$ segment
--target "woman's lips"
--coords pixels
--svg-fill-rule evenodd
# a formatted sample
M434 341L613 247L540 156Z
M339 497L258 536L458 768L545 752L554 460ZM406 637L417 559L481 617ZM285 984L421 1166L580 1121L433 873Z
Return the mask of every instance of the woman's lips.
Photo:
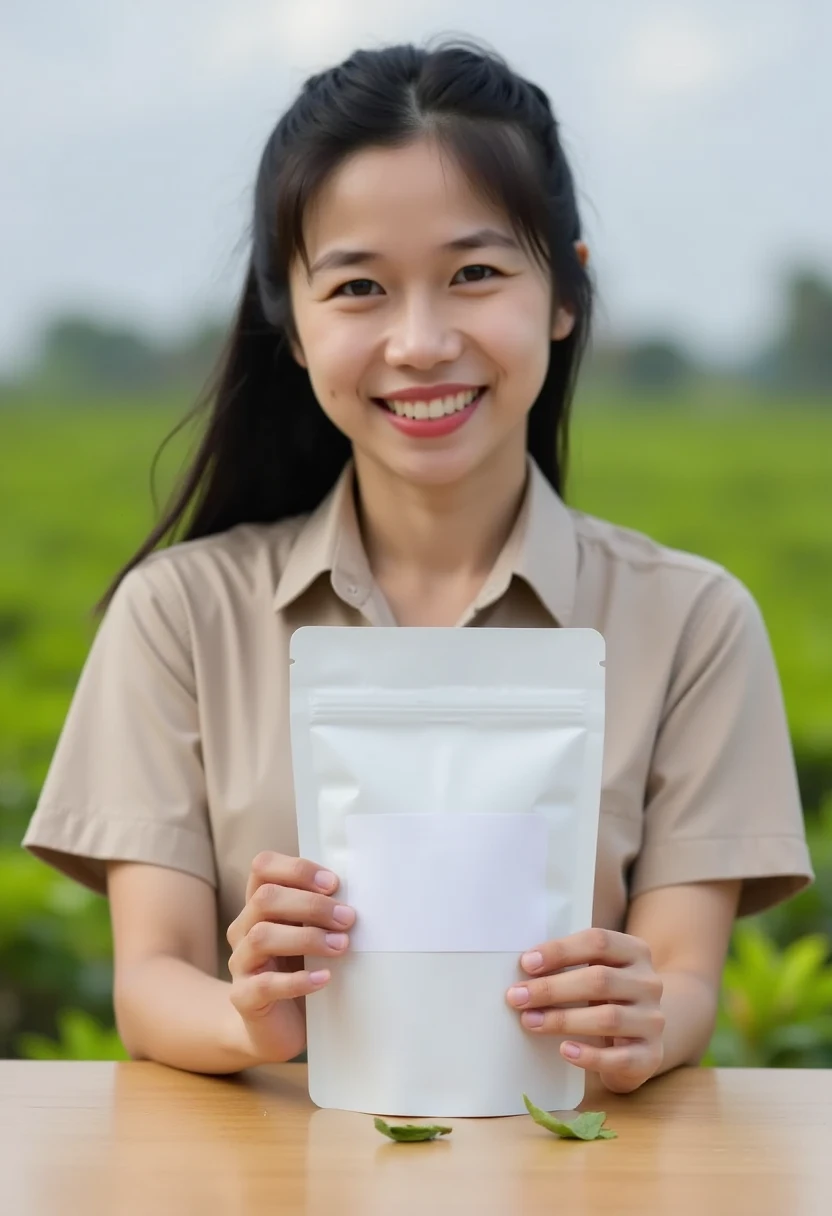
M437 418L417 419L396 414L381 402L377 402L378 406L384 413L392 425L409 437L418 438L438 438L452 433L464 425L476 410L481 402L487 389L483 388L470 404L457 412Z

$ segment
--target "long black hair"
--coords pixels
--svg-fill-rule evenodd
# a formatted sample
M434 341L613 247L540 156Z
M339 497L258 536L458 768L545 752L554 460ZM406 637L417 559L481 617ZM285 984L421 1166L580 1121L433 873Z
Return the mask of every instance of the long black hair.
M475 189L503 210L523 245L552 273L554 307L565 304L575 311L575 324L568 338L552 343L546 379L528 417L528 449L555 490L563 495L566 471L569 411L580 361L589 336L593 294L590 279L575 250L581 228L573 181L549 101L541 88L517 75L499 55L466 39L453 39L428 50L408 44L355 52L341 64L309 78L267 140L255 183L250 257L240 301L221 358L200 400L164 443L200 415L208 415L201 441L159 520L141 547L116 577L97 608L104 610L123 577L161 543L212 535L244 522L271 522L314 510L334 484L350 454L350 445L319 407L306 372L294 359L289 344L294 335L288 277L295 256L307 262L302 226L306 209L327 178L348 155L366 147L399 146L429 134L457 161Z

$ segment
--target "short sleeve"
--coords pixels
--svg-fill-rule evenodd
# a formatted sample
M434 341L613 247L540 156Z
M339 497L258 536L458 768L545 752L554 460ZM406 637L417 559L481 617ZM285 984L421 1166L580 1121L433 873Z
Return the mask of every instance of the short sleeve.
M182 870L216 885L215 863L208 817L195 678L186 614L176 584L165 571L165 561L151 558L124 577L99 627L83 669L36 808L23 841L24 847L68 876L102 893L106 890L106 860L145 862Z
M741 583L725 574L713 582L690 615L680 646L655 744L647 790L642 846L631 873L630 895L667 885L726 879L744 879L739 915L755 914L792 896L809 884L813 877L805 836L799 791L780 685L765 625L756 602Z

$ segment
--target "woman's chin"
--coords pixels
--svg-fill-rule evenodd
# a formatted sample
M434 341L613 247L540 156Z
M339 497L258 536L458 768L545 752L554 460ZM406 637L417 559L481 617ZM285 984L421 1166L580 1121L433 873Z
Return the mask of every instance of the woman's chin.
M434 488L446 488L466 481L482 462L482 457L471 451L468 445L453 445L433 452L419 451L404 454L400 452L386 459L376 458L375 463L384 465L388 473L413 487Z

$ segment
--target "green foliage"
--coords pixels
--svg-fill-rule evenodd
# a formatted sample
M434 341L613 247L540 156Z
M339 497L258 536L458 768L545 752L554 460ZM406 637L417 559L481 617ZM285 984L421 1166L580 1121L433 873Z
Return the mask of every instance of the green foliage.
M380 1133L397 1142L421 1142L434 1140L439 1136L451 1134L454 1129L441 1125L425 1125L407 1124L391 1125L381 1118L377 1117L374 1120L374 1126Z
M15 1053L18 1029L49 1035L54 1035L58 1009L74 1006L87 1011L108 1026L112 1026L112 941L106 901L22 852L18 846L0 848L0 1057Z
M786 322L780 339L769 352L766 361L772 380L776 383L789 385L793 391L832 387L832 284L817 273L813 266L793 267L783 285L786 299Z
M179 335L162 344L129 324L94 318L81 313L56 316L45 327L40 337L39 348L22 386L30 393L53 396L63 401L111 400L121 394L132 396L196 388L202 383L214 362L227 329L227 323L207 318L188 333Z
M82 1010L61 1010L57 1016L59 1038L57 1042L43 1035L32 1033L22 1033L16 1042L20 1058L43 1060L125 1060L129 1058L115 1030L103 1027L93 1018Z
M828 962L831 942L824 935L807 935L779 950L759 925L740 921L734 931L731 956L725 967L719 1020L706 1063L724 1066L761 1067L832 1067L832 967Z
M618 1138L616 1133L610 1129L602 1129L606 1118L606 1112L583 1112L570 1118L558 1118L533 1104L527 1095L523 1094L524 1104L535 1122L560 1138L590 1141Z
M832 629L832 470L832 410L789 407L751 412L723 394L713 408L688 409L681 398L610 409L585 400L577 409L569 499L584 509L725 564L747 584L763 609L780 671L808 816L817 886L761 918L754 931L767 933L750 952L740 926L713 1055L720 1061L813 1062L830 1050L816 991L826 992L818 936L792 960L790 944L809 932L832 940ZM180 401L87 408L21 399L19 406L0 408L0 515L14 524L0 530L0 1056L22 1051L114 1051L110 928L106 902L22 853L19 843L36 800L94 630L92 606L153 524L148 472L158 445L187 407ZM169 448L158 470L161 500L193 439L187 431ZM758 1006L757 969L764 967L780 1004ZM102 1028L103 1045L83 1013Z
M719 1019L708 1058L709 1062L725 1065L800 1067L832 1066L832 966L828 962L832 948L832 794L807 823L807 838L817 881L799 895L749 922L740 922L735 929L731 956L725 970Z

